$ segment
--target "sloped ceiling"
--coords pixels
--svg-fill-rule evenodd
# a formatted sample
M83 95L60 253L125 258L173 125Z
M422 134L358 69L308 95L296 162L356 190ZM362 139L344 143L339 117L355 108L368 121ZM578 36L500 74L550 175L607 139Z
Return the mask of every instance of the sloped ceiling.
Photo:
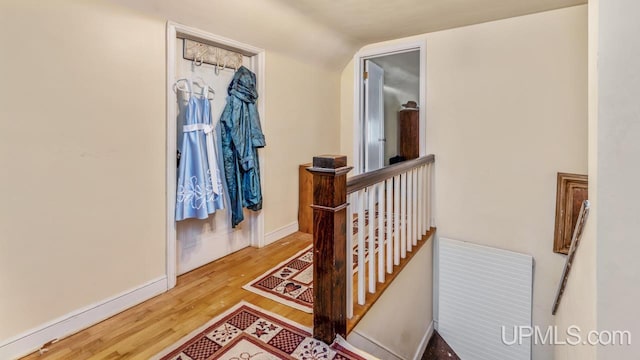
M304 15L337 31L361 45L446 29L567 7L587 3L587 0L276 0L297 10Z
M358 45L347 37L330 27L311 19L288 5L273 0L103 0L118 6L123 6L155 19L168 20L196 28L257 47L264 48L267 52L285 54L309 63L313 63L339 71L358 48Z
M307 62L314 62L340 71L358 49L367 44L440 30L587 3L587 0L179 0L108 0L109 2L131 8L151 16L174 21L272 51L285 53Z

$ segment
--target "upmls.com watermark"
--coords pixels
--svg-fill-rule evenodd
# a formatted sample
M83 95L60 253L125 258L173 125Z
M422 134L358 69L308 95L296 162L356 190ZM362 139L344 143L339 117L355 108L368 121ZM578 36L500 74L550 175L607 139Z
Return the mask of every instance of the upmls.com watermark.
M501 327L502 343L506 345L521 345L529 340L538 345L568 345L572 346L583 345L631 345L631 331L611 330L594 330L584 333L579 326L571 325L564 332L560 332L556 326L550 326L545 329L538 326L525 326Z

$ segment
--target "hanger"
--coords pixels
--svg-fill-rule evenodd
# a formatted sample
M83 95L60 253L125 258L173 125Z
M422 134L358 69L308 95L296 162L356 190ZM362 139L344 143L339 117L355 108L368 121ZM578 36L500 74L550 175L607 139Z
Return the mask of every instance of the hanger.
M173 84L173 89L176 94L178 91L189 92L191 96L193 93L193 89L188 86L189 82L194 85L198 85L203 91L206 86L207 90L206 98L211 101L215 99L215 91L211 85L207 84L203 78L199 76L192 79L184 78L179 79ZM180 87L180 83L184 83L184 87ZM202 96L204 94L195 94L198 96Z
M216 75L219 75L221 69L220 69L218 65L219 65L220 61L220 49L218 48L216 48L216 59L217 63L218 64L214 65L214 71Z

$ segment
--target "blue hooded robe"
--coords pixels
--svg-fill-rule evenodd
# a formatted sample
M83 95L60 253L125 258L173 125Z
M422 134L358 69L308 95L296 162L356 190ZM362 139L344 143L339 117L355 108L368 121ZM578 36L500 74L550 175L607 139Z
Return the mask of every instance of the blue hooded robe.
M258 96L256 88L256 75L242 65L237 71L228 88L227 102L220 119L221 143L227 190L230 202L229 206L232 216L232 226L234 227L244 219L243 212L243 207L256 211L262 209L262 199L258 153L257 149L265 146L265 139L261 129L259 116L256 106Z

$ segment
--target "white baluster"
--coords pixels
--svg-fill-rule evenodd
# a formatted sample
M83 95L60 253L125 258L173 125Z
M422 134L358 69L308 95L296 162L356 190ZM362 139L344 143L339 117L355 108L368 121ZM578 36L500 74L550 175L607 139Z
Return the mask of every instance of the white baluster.
M429 164L426 164L423 171L424 190L425 188L424 205L423 203L425 215L424 216L424 228L425 234L429 229L429 211L428 204L430 200L430 196L428 184L429 170Z
M406 224L407 222L406 241L406 248L408 252L412 252L413 238L413 207L412 205L415 200L415 194L413 191L413 182L412 171L410 170L406 173L407 179L407 204L406 202L407 209Z
M386 246L386 255L387 273L391 274L393 270L393 216L393 179L391 178L386 180Z
M407 231L407 174L401 174L401 208L400 206L401 214L400 213L401 220L401 229L400 254L403 259L406 257Z
M413 217L411 232L412 235L411 240L414 246L418 245L418 202L420 201L420 197L418 197L418 170L414 168L411 172L411 176L414 180L410 183L413 185L413 192L414 196L411 200L411 205L413 208L411 214Z
M365 235L366 231L365 222L365 191L362 190L357 193L358 201L358 244L357 248L358 268L358 304L364 305L365 301L365 250Z
M346 286L347 318L349 319L353 317L353 284L354 280L353 265L353 223L354 207L356 207L356 194L352 194L348 195L348 199L349 204L347 208L347 223L346 246Z
M427 221L427 230L429 230L432 225L432 187L433 165L431 162L427 167L427 171L426 182L427 194L426 201L427 215L426 219Z
M423 218L424 214L423 209L423 199L424 193L423 188L424 188L422 180L423 179L422 174L422 166L417 169L418 198L417 201L417 218L418 240L422 239L423 234Z
M376 280L375 267L376 258L375 249L375 235L376 219L375 215L376 201L376 187L373 185L367 189L368 193L368 213L369 217L368 232L368 273L369 293L375 293Z
M385 190L384 181L376 185L378 192L378 202L376 212L378 219L377 236L378 262L377 260L378 274L378 281L382 283L385 279L385 270L384 272L385 264L385 203Z
M398 175L394 177L393 187L394 187L393 195L394 197L394 206L393 210L394 218L394 232L393 236L394 250L394 264L399 266L400 260L400 245L401 241L400 220L400 205L401 191L400 176Z

